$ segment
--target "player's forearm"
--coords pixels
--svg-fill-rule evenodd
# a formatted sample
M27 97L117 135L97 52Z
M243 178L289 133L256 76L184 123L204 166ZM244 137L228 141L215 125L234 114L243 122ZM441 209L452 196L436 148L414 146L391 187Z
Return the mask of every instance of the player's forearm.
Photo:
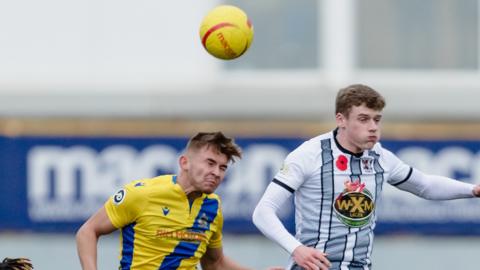
M256 207L252 216L253 222L262 233L270 239L276 242L291 254L301 243L288 232L277 215L277 213L282 205L287 201L291 194L281 187L274 183L271 183L267 188L262 198Z
M77 250L80 262L83 270L97 270L97 248L98 236L93 232L83 227L76 233L76 238Z
M474 197L474 185L446 177L435 175L428 175L414 169L411 178L398 187L402 189L413 193L423 198L431 200L445 200L465 198L469 198Z

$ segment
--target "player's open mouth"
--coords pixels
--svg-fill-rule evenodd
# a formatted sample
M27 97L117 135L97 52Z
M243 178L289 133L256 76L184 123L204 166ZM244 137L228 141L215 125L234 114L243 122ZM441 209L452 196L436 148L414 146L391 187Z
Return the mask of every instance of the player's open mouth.
M206 178L205 183L210 186L215 186L217 182L213 179L207 179Z

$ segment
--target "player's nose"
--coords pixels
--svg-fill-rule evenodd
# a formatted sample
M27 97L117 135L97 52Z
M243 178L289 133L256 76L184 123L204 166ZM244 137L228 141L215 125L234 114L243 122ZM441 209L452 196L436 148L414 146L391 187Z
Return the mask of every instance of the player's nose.
M379 127L379 123L373 119L369 121L369 130L373 131L377 131Z
M214 176L219 176L221 172L221 170L220 166L213 166L212 170L212 174L216 175Z

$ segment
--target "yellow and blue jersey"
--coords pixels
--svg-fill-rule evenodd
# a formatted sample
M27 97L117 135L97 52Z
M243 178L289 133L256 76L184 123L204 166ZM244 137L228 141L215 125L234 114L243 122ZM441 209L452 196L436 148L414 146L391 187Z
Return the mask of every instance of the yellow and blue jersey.
M120 269L139 269L143 270L150 269L195 269L207 248L219 248L222 244L222 233L223 219L219 197L214 194L204 194L190 203L182 187L177 184L175 175L164 175L155 178L133 181L117 192L105 204L105 209L110 220L115 227L121 230L121 236Z

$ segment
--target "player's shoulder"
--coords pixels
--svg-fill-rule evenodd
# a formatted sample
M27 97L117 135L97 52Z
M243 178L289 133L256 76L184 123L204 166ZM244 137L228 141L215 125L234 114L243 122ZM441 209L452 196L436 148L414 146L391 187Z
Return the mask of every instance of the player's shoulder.
M149 201L149 199L159 193L169 194L168 190L174 190L168 188L174 186L175 175L164 175L156 177L140 179L129 182L124 187L117 191L113 197L114 198L114 202L118 203L119 199L115 202L115 198L120 198L123 200L124 196L130 199L127 201L133 201L137 202L142 201Z
M316 136L305 142L312 145L320 145L324 142L326 142L333 143L334 139L334 131L330 131Z
M388 162L393 161L399 160L398 159L394 153L386 148L384 148L380 142L377 142L374 146L370 151L371 151L380 157L380 161L381 160Z
M387 155L391 153L391 151L383 147L381 143L379 142L377 142L372 148L370 151L372 151L377 154L381 156L383 156Z
M176 182L177 175L172 175L168 174L170 175L162 175L151 178L144 180L151 186L170 185L174 185Z
M210 193L212 194L205 194L204 196L202 205L206 207L206 208L215 209L221 213L222 211L222 204L221 199L219 195L215 193Z
M323 141L328 141L332 139L333 137L332 132L328 132L328 133L321 134L311 138L303 142L296 150L309 152L314 151L321 151L322 147L321 148L322 142Z
M220 196L218 194L214 193L209 193L211 194L207 194L206 193L205 198L211 200L215 200L219 202L221 201Z
M163 189L174 185L176 177L175 175L162 175L157 177L140 179L132 181L126 185L125 184L125 188L131 191L138 192L142 193L151 191L159 188Z
M378 143L375 143L371 150L372 151L377 152L375 153L380 154L384 149L381 143L380 142L376 142Z

